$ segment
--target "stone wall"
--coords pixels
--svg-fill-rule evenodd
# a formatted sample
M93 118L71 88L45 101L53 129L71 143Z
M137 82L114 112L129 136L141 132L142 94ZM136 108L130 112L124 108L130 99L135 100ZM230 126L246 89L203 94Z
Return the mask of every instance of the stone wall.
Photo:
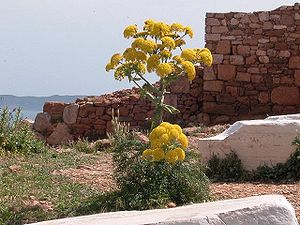
M141 97L137 88L133 88L112 93L96 97L88 97L81 99L77 99L75 103L50 102L46 102L43 108L43 113L38 114L35 120L34 127L39 136L44 136L49 144L59 144L71 139L75 139L81 137L88 137L95 138L102 137L112 130L112 108L115 112L115 116L119 110L119 118L121 122L126 122L130 123L131 128L149 128L150 124L149 120L152 116L153 110L153 106L151 102ZM199 111L201 111L202 103L202 83L203 71L197 68L197 77L191 84L186 77L183 77L171 85L165 97L165 103L170 104L178 108L181 113L175 116L167 115L168 119L184 125L186 125L191 122L195 123L200 122L201 117L197 117Z
M210 123L231 122L244 119L264 118L268 115L273 115L300 112L300 106L299 94L300 78L300 16L299 3L292 6L284 6L269 12L239 13L207 13L206 18L206 33L205 37L206 43L206 47L210 49L214 55L214 66L204 71L203 92L203 110Z

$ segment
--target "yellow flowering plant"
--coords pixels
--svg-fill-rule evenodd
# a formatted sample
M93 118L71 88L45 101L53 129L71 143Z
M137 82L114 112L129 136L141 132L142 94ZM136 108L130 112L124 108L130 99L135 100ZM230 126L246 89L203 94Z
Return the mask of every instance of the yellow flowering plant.
M106 71L113 70L115 79L122 80L127 77L130 82L134 82L140 89L142 94L148 98L153 102L155 108L153 117L151 130L159 125L162 121L164 110L172 114L180 112L174 107L164 103L164 97L167 87L172 81L176 80L181 76L187 76L190 81L194 80L196 73L195 66L201 67L205 65L210 66L213 60L210 50L206 48L199 49L183 48L186 43L184 39L188 36L192 38L194 34L191 27L182 25L178 23L169 24L155 21L150 19L145 21L141 32L136 25L131 25L125 28L123 34L126 39L133 39L131 46L122 53L117 53L112 56L109 63L106 66ZM146 72L155 72L159 78L159 86L152 85L145 76ZM176 51L180 53L175 55Z
M155 127L151 132L149 136L150 144L150 148L143 151L142 157L147 160L157 162L165 160L167 162L171 164L175 163L177 161L183 161L185 158L185 150L188 146L188 140L186 136L182 131L181 127L176 124L171 124L167 122L162 122L159 126Z

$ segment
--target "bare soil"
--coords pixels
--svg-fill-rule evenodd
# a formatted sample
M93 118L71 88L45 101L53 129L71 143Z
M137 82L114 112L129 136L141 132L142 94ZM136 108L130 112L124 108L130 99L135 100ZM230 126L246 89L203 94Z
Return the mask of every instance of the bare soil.
M300 182L288 184L268 183L258 183L255 182L251 183L212 183L210 187L212 195L218 200L233 199L247 197L260 195L277 194L284 195L293 206L296 212L298 220L300 220ZM54 173L64 175L77 182L89 184L104 191L109 191L115 188L115 184L113 180L113 167L111 154L107 153L103 158L93 165L81 165L73 169L53 171ZM218 134L224 131L229 125L218 125L213 127L197 128L186 128L185 131L189 136L190 144L193 145L197 139L212 136Z

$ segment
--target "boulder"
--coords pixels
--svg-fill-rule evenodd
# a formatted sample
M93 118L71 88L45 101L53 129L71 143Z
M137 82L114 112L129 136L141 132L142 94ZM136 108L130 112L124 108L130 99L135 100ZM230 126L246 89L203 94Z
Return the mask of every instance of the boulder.
M64 108L63 115L63 121L67 124L72 124L76 123L77 118L79 110L79 105L77 104L73 104L69 105Z
M46 112L42 112L44 113L38 113L33 124L33 128L40 133L44 134L48 132L53 130L53 127L51 123L51 119L50 115Z
M294 119L269 119L265 120L247 120L235 122L235 123L222 133L216 136L198 140L196 144L198 150L201 154L203 163L207 163L214 153L220 156L221 158L232 151L235 152L241 161L245 169L249 171L254 170L259 166L267 165L271 166L280 163L285 163L292 153L296 150L296 146L292 145L292 144L300 129L300 120Z
M97 214L93 215L47 221L30 224L34 225L99 225L97 224L106 225L116 224L121 225L136 225L140 224L157 225L180 225L182 224L191 225L195 224L200 225L298 225L294 210L290 203L286 200L284 196L278 195L266 195L264 196L258 196L239 199L212 202L200 204L194 204L186 206L166 209L161 209L142 211L125 211Z
M47 143L51 145L54 145L65 144L73 140L73 136L70 134L69 129L67 125L63 123L59 123L55 129L47 139Z

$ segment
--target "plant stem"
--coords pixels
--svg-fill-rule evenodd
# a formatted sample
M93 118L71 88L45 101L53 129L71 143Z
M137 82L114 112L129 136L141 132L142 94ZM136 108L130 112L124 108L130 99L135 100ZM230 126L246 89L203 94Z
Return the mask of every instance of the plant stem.
M153 118L152 121L151 130L152 130L156 127L162 122L163 118L163 113L164 113L163 109L164 99L164 95L166 90L165 89L165 83L162 77L160 80L160 85L158 94L157 99L158 99L157 104L153 107L155 107L154 112Z

